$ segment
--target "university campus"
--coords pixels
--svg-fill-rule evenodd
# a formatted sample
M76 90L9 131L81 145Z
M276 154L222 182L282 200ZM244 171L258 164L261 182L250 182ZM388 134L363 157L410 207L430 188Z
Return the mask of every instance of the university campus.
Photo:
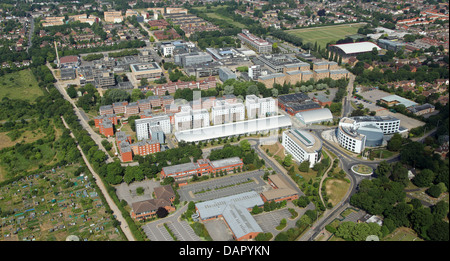
M448 1L378 1L248 0L166 1L159 0L7 1L1 3L2 50L0 76L0 241L133 241L244 242L269 243L274 240L296 244L314 241L448 241L449 186L448 182L449 12Z

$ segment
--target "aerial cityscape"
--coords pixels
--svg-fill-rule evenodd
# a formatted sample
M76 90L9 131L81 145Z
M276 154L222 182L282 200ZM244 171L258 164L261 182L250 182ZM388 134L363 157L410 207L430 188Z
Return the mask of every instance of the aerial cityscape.
M227 242L250 241L269 247L273 241L300 243L314 241L449 241L449 1L444 0L81 0L0 0L0 241L177 241L202 242L223 242L224 249L188 248L176 249L167 255L244 255L269 255L269 248L232 248Z

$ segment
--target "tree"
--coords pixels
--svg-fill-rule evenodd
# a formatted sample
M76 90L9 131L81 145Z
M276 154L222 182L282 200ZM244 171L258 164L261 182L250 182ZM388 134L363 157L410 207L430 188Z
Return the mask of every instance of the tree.
M434 179L435 175L433 171L429 169L424 169L414 177L413 182L416 186L421 187L428 187L430 186Z
M427 231L427 234L430 239L430 240L437 241L449 241L449 223L441 220L439 220L434 223L430 227Z
M302 208L306 207L310 202L309 198L306 196L301 196L297 199L296 203L297 201L297 206L298 206Z
M149 85L148 84L148 79L146 78L142 78L140 81L140 85L143 86Z
M74 86L75 85L70 85L67 89L67 94L68 94L70 98L76 98L77 96L77 92Z
M134 102L138 101L138 100L146 98L145 97L145 96L141 90L139 89L133 89L131 95L131 101Z
M168 215L168 211L163 207L159 207L157 211L156 212L157 217L159 218L163 218L167 216Z
M251 147L251 146L248 140L246 139L241 141L240 140L239 144L242 150L245 151L250 151Z
M395 133L391 139L389 141L387 145L387 149L390 151L399 151L401 149L402 143L403 138L402 138L400 134L396 133Z
M246 94L249 95L257 95L258 97L259 93L259 90L257 86L255 85L252 85L248 86Z
M309 160L307 160L302 162L301 162L299 166L299 170L302 172L308 172L309 170L310 163Z
M293 162L292 160L292 156L293 155L289 154L287 155L286 155L283 161L283 165L287 167L290 167L291 166Z
M426 193L431 196L435 198L437 198L441 195L442 191L440 186L434 184L430 186L429 189L426 190Z
M422 237L426 239L428 239L427 233L426 232L430 227L433 223L433 216L431 213L429 208L422 208L413 211L410 216L411 224L414 230Z
M391 171L391 165L386 161L382 161L378 166L375 172L378 178L379 177L388 177L390 175Z
M232 85L228 85L224 86L224 93L225 95L229 95L234 94L234 86Z

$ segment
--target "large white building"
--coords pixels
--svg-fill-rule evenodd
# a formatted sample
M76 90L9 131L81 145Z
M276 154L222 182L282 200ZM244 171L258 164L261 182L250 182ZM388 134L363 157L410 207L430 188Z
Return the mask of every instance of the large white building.
M232 122L241 121L245 119L245 108L244 104L240 103L236 103L230 104L223 100L215 100L213 108L212 106L211 111L212 125L222 124Z
M186 130L196 128L200 128L210 126L210 121L209 112L205 109L193 110L189 107L182 107L180 112L174 114L175 131L179 131Z
M388 116L358 116L348 118L346 117L342 118L339 123L336 134L338 142L342 147L355 153L360 153L367 147L373 147L382 146L384 135L398 133L400 130L400 120L394 117Z
M247 110L247 118L249 119L253 119L257 117L259 118L263 117L272 116L277 114L277 106L276 101L273 97L260 98L255 95L247 95L245 99L245 106Z
M321 160L322 143L319 138L309 132L304 131L299 129L291 129L283 132L282 139L282 144L285 149L285 152L291 154L295 160L299 162L308 161L310 162L310 168L312 168L315 164Z
M161 54L165 57L170 56L168 55L172 56L173 55L173 51L175 48L175 46L173 44L169 43L167 44L162 44L160 48L161 50Z
M161 116L155 116L151 118L139 119L135 120L136 131L136 135L138 140L150 139L151 135L151 127L158 126L160 126L164 134L167 134L171 132L171 128L170 119L167 115L163 115Z

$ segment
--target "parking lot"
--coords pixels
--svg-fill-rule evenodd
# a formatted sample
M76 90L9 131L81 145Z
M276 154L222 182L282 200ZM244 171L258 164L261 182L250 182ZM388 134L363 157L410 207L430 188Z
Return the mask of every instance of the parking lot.
M154 188L160 186L160 183L155 181L149 180L143 180L145 181L138 182L134 182L130 184L122 183L117 186L116 187L116 194L120 200L124 199L127 203L130 207L132 203L145 200L152 199L152 194L154 190ZM142 187L144 189L144 193L142 195L138 195L136 191L138 187Z
M376 116L391 116L400 119L400 125L405 128L410 129L418 127L424 125L425 123L421 121L411 118L399 113L394 113L385 108L376 105L376 101L384 97L391 95L392 94L379 90L376 89L368 91L359 93L366 101L353 98L350 99L357 104L363 104L365 108L369 108L370 111L376 111Z
M267 184L261 178L264 172L259 170L246 173L229 175L225 177L212 179L207 181L192 184L181 187L178 191L180 197L180 201L205 201L251 191L262 192Z
M174 241L167 230L164 226L165 222L169 228L175 236L179 241L200 241L201 239L196 235L194 231L187 222L183 220L179 220L180 215L186 211L188 205L185 205L174 214L168 217L151 222L144 225L142 227L148 238L152 241Z

